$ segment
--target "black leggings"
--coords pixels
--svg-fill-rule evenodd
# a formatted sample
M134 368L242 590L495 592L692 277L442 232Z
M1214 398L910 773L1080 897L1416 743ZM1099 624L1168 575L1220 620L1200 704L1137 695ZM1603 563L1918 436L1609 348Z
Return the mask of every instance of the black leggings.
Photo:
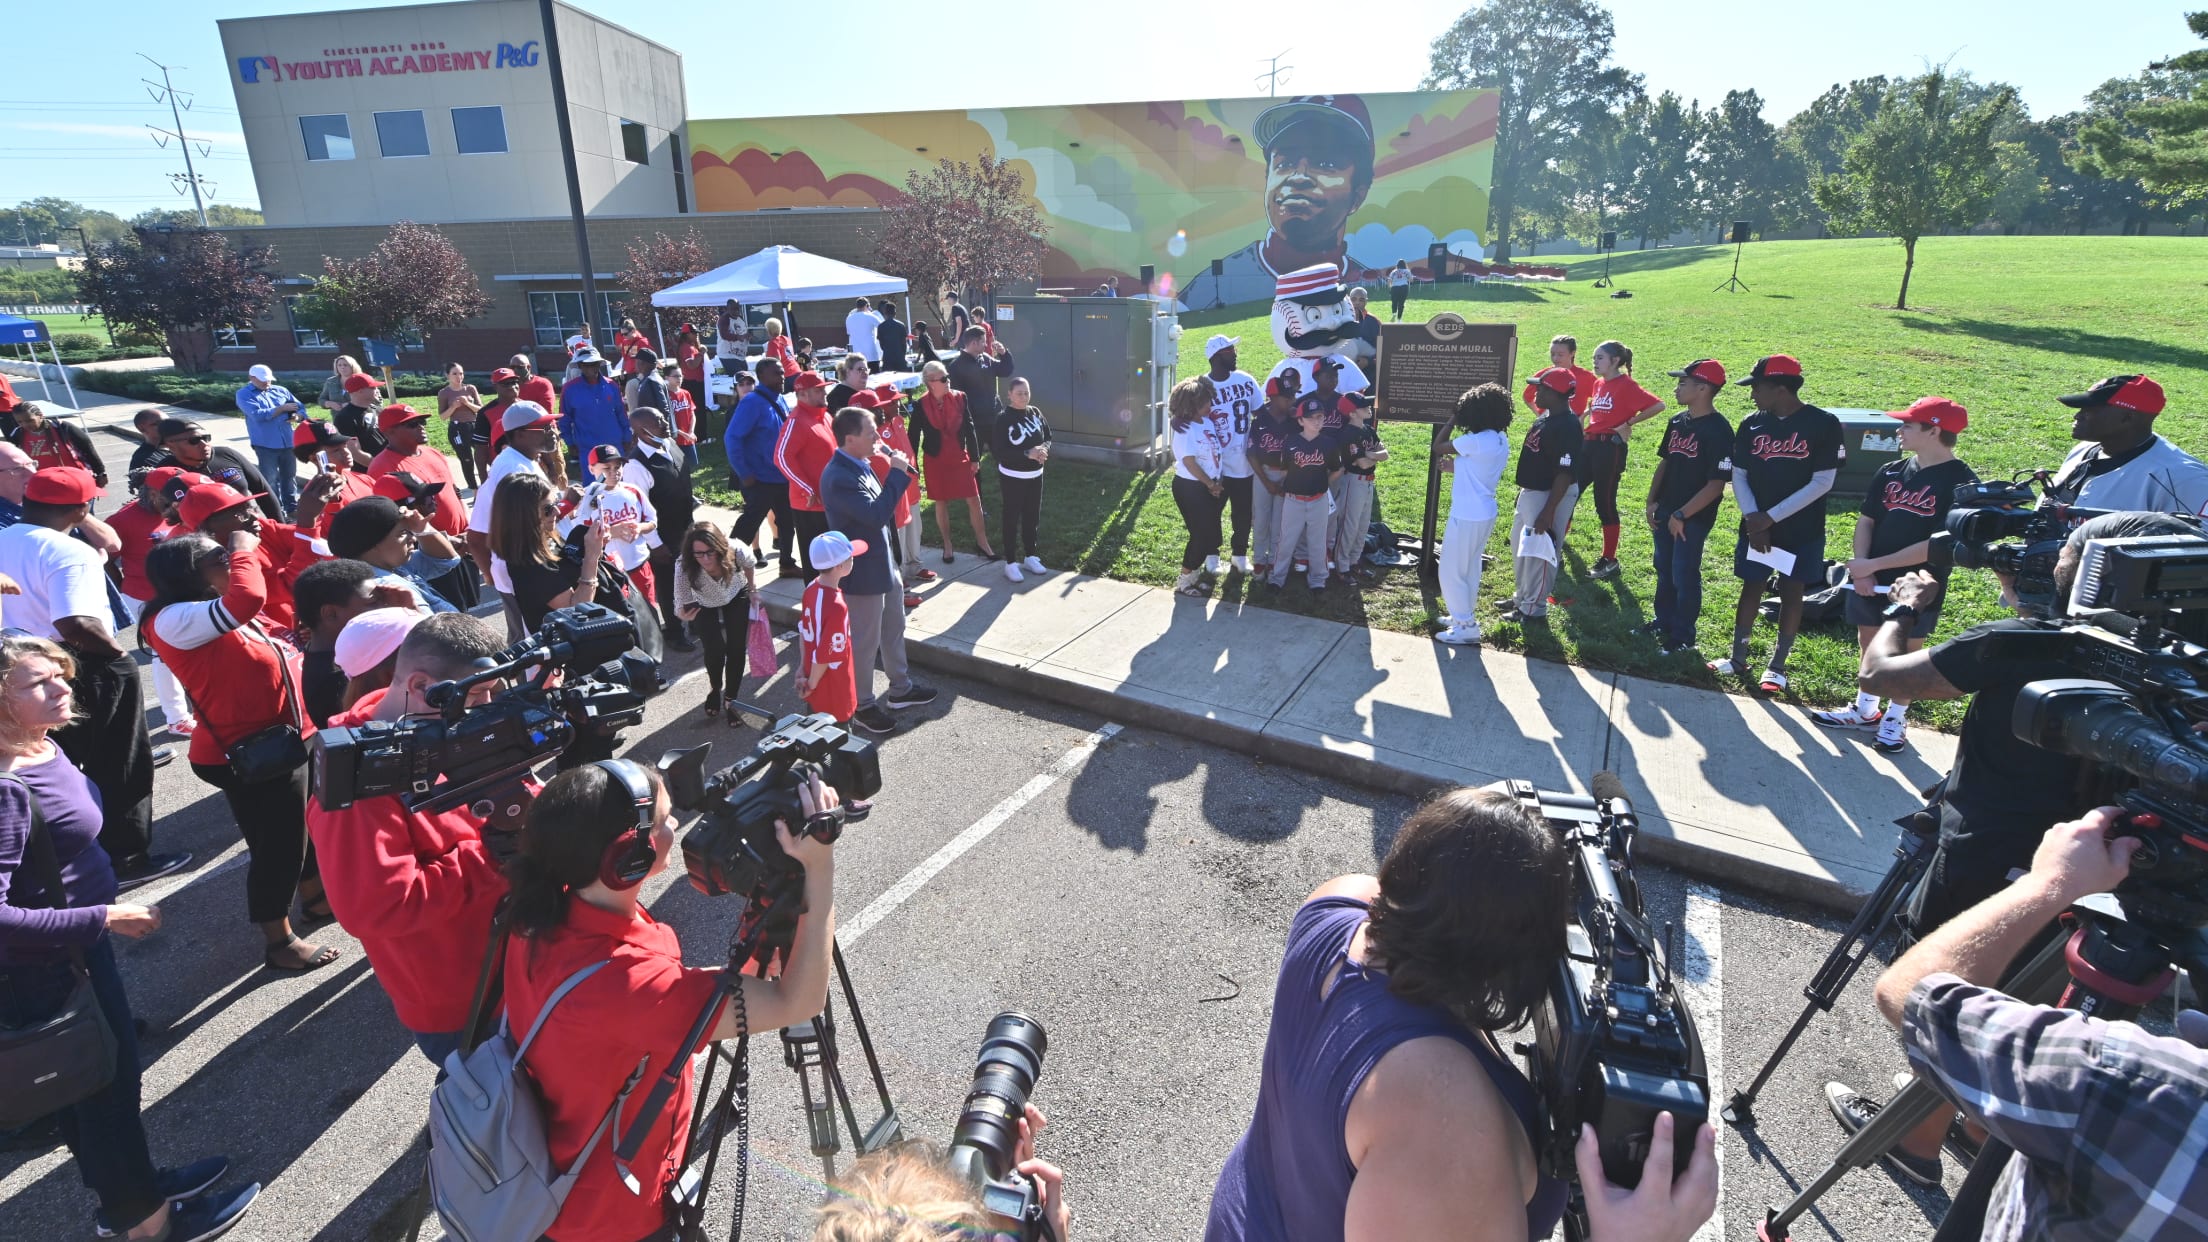
M780 563L786 566L798 563L793 547L796 531L786 482L760 482L740 489L745 506L731 529L735 541L748 547L752 545L765 518L771 513L776 523L776 549Z
M1582 450L1589 465L1598 519L1602 526L1615 526L1621 523L1617 495L1627 457L1627 443L1620 437L1609 435L1588 436Z
M306 825L308 770L305 764L284 776L252 784L242 783L227 764L211 765L194 762L191 768L200 779L222 791L248 847L247 896L249 920L260 925L287 917L301 879L316 877L318 872Z
M1401 320L1406 305L1409 289L1405 286L1391 286L1390 291L1392 315L1395 320Z
M1232 555L1243 556L1248 553L1252 522L1253 490L1254 482L1251 476L1221 478L1230 517Z
M1002 556L1008 564L1023 556L1036 557L1043 477L1040 473L1030 478L1017 477L999 472L1002 507L1000 516Z
M746 659L750 608L749 594L740 594L729 603L718 608L701 606L697 616L689 623L702 645L704 669L712 698L717 701L723 699L724 689L728 698L740 697Z
M1201 571L1208 558L1217 554L1221 543L1221 518L1226 496L1214 496L1203 483L1176 475L1173 482L1173 497L1189 533L1181 563L1182 573Z
M448 442L459 461L465 482L471 489L479 486L476 468L475 446L472 423L453 423L448 425Z

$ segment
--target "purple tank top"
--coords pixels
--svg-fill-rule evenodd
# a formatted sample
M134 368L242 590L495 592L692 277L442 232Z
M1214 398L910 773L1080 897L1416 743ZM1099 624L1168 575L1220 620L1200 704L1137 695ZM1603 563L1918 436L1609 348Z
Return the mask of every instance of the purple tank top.
M1385 974L1347 959L1346 950L1369 910L1362 901L1336 897L1306 903L1292 922L1276 991L1255 1117L1223 1167L1212 1201L1204 1242L1340 1242L1354 1169L1343 1143L1347 1112L1365 1077L1391 1049L1414 1038L1450 1037L1471 1051L1535 1143L1535 1099L1528 1080L1477 1036L1440 1010L1403 1001L1388 990ZM1565 1184L1543 1175L1526 1209L1529 1238L1546 1238L1562 1217ZM1340 973L1332 989L1320 995L1328 975L1339 964Z

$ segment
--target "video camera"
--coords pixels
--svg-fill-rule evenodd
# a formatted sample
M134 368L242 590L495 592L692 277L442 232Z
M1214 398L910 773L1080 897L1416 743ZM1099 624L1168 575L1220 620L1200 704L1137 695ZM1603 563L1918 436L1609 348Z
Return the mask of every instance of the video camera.
M1987 569L2013 578L2016 597L2024 611L2043 616L2056 612L2055 566L2065 541L2076 525L2103 512L2051 501L2044 472L2026 472L2009 481L1978 482L1956 488L1944 528L1929 539L1928 564L1941 571L1953 566L1971 569ZM2042 489L2038 496L2031 489L2036 481Z
M1637 820L1615 776L1605 771L1594 778L1594 798L1538 790L1528 781L1509 781L1507 793L1561 837L1572 858L1575 894L1565 956L1556 965L1545 1004L1534 1012L1534 1040L1518 1048L1527 1061L1544 1135L1538 1154L1548 1175L1576 1184L1575 1149L1583 1123L1595 1129L1606 1179L1620 1187L1638 1186L1658 1112L1672 1112L1677 1136L1674 1176L1684 1171L1695 1149L1690 1137L1709 1117L1708 1080L1698 1031L1674 980L1668 952L1646 920L1632 862ZM1568 1217L1586 1237L1583 1201L1576 1193Z
M963 1104L947 1156L954 1171L979 1191L983 1205L990 1213L1018 1224L1028 1242L1049 1235L1039 1188L1017 1169L1018 1127L1041 1069L1048 1040L1038 1022L1019 1012L1005 1012L992 1019L980 1049L972 1086Z
M563 750L582 729L609 734L641 719L645 701L658 692L657 662L635 649L637 635L632 621L602 605L587 602L548 613L536 631L491 658L492 664L461 679L433 684L426 696L435 713L320 730L309 744L318 799L326 810L341 810L362 799L398 794L408 809L430 813L469 804L507 784L519 781L546 758ZM519 678L482 705L468 707L469 692L484 682Z
M680 844L692 885L708 896L738 893L748 902L735 939L764 973L775 973L789 953L802 903L803 868L781 849L773 827L778 818L831 843L840 835L841 815L829 825L808 829L798 792L815 770L845 803L872 797L882 786L877 748L824 714L792 715L782 718L745 759L708 776L702 771L710 744L667 752L657 764L674 807L703 814ZM727 709L760 716L757 708L731 701Z

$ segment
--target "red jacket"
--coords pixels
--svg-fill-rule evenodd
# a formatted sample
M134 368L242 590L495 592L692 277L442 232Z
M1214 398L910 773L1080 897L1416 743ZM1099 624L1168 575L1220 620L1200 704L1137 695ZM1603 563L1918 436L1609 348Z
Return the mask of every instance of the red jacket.
M154 546L173 532L173 528L164 517L141 501L133 501L106 519L123 544L117 561L121 572L120 590L132 599L142 602L152 599L154 591L145 574L145 559Z
M200 724L189 745L189 758L194 764L224 765L226 748L280 721L292 723L305 735L314 732L299 696L302 658L284 635L268 622L264 614L271 595L260 557L230 557L228 585L219 600L171 604L140 625L141 633L189 694Z
M396 795L362 800L342 811L329 811L311 799L306 816L329 902L341 926L358 940L404 1027L419 1034L457 1031L465 1024L497 904L507 887L502 873L486 846L478 822L461 807L430 816L406 810ZM333 728L371 720L386 691L379 688L330 721Z
M774 464L788 481L791 506L798 511L824 512L824 504L817 493L822 475L837 449L831 425L831 413L825 406L815 407L799 404L784 423L774 453Z

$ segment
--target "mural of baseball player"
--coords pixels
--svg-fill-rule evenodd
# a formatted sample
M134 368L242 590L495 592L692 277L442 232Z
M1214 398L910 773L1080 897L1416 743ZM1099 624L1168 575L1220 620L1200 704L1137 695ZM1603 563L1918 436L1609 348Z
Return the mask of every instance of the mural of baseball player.
M1206 269L1190 280L1180 297L1191 308L1263 299L1284 275L1322 263L1345 271L1347 221L1364 203L1373 183L1375 148L1371 121L1364 101L1357 95L1295 96L1260 112L1251 129L1265 156L1264 201L1268 225L1265 236L1225 257L1219 277Z

